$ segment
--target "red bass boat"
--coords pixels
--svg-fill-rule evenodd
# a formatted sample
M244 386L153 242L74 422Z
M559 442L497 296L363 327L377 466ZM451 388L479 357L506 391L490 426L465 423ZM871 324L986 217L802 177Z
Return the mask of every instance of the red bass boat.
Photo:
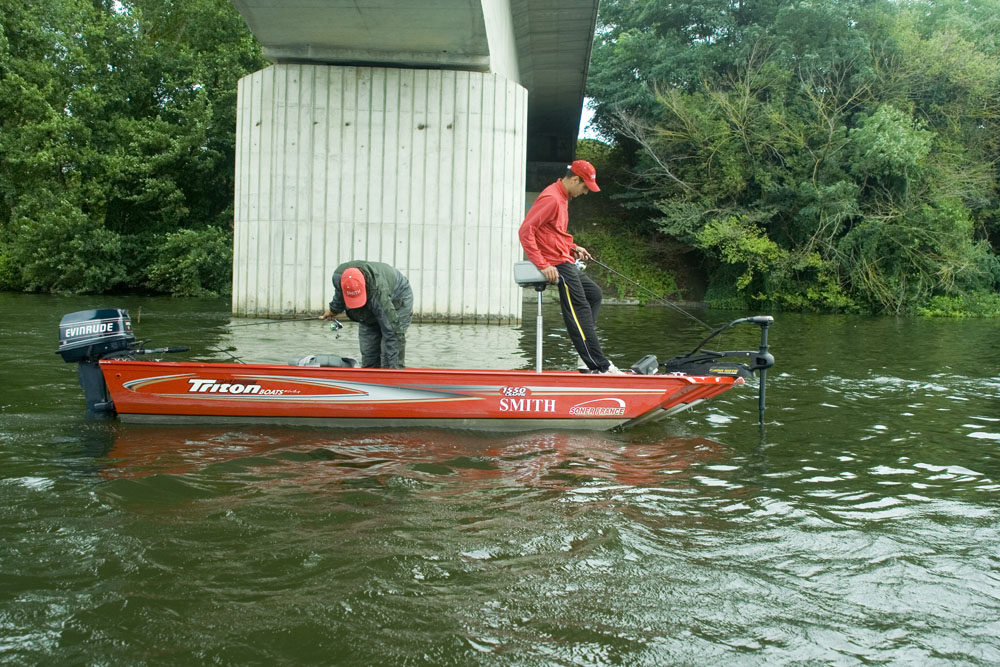
M764 374L774 361L767 349L767 328L773 320L764 316L739 319L712 333L693 353L661 363L649 354L622 375L540 370L392 369L359 368L353 359L315 354L288 365L146 361L141 358L157 357L188 348L147 349L135 339L126 310L102 309L68 314L61 319L59 354L68 362L76 362L90 415L118 416L122 421L201 423L295 423L374 427L422 426L503 431L543 429L614 429L662 419L742 384L757 371L761 379L760 410L764 407ZM701 349L705 342L724 329L745 321L761 326L761 343L759 351L710 352ZM732 362L731 357L746 357L746 363ZM539 321L537 344L540 348L542 327Z

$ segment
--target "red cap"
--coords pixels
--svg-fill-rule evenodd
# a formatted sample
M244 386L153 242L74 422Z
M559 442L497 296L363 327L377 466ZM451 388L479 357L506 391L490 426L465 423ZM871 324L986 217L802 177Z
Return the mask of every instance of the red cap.
M348 268L343 273L341 277L340 283L343 294L346 307L351 309L363 307L367 301L364 276L360 270L356 268Z
M571 171L582 179L590 191L601 191L596 182L596 170L592 164L583 160L575 160L570 167Z

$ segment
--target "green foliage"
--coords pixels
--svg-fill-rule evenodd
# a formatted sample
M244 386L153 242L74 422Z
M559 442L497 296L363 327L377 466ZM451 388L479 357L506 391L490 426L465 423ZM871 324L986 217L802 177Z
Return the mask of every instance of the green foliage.
M1000 294L994 293L990 294L975 292L966 295L953 297L941 296L932 297L927 305L918 309L917 313L922 316L933 317L967 318L972 317L1000 317Z
M660 268L660 255L658 249L634 234L626 232L591 231L574 233L574 239L577 244L588 248L597 259L622 275L611 273L593 263L587 270L589 275L602 284L615 290L617 299L636 299L643 305L660 297L670 297L678 292L674 276ZM623 275L646 289L639 289Z
M576 155L576 159L581 159L589 162L599 169L598 173L603 176L606 169L610 166L614 159L613 155L614 151L613 147L605 143L591 139L582 139L577 142Z
M1000 46L995 38L999 15L993 2L849 0L833 3L760 1L738 4L723 0L684 4L659 0L607 0L603 4L588 88L596 106L596 123L619 144L634 148L631 169L639 180L630 188L633 202L655 210L658 230L701 254L710 272L707 300L819 311L915 312L938 298L994 294L1000 286L996 249L1000 246L998 186L994 167L1000 156Z
M696 236L699 247L716 251L724 263L745 267L745 271L736 281L737 290L743 290L753 282L755 274L765 273L781 260L786 253L772 241L766 237L758 226L734 216L729 216L723 219L710 220Z
M762 291L754 299L755 304L789 310L812 312L858 312L860 308L854 299L846 293L840 281L837 264L822 258L818 252L811 252L806 254L798 253L786 255L765 278Z
M106 229L66 200L56 200L48 207L39 207L29 214L18 216L15 230L0 259L0 287L73 293L100 292L114 288L125 281L126 273L121 261L121 244L119 235Z
M214 227L201 230L182 230L168 234L159 242L156 257L148 269L148 286L158 291L170 293L179 296L211 297L229 293L232 261L232 235Z
M879 106L873 115L869 117L862 113L856 119L857 127L850 131L851 171L861 177L884 178L896 177L906 179L916 176L930 153L933 139L933 133L922 130L908 114L887 104Z
M47 3L0 0L0 278L5 289L95 291L166 286L171 282L147 277L148 249L137 253L153 239L165 240L178 230L229 229L232 223L236 86L238 78L265 65L258 47L229 0L90 2L86 0L53 0ZM29 246L43 242L59 259L27 258ZM46 211L37 204L44 199L52 203ZM71 258L71 252L93 253Z

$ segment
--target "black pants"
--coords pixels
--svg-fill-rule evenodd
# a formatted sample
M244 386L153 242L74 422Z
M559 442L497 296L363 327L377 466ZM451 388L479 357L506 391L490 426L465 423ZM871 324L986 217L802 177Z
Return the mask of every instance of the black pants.
M359 344L362 355L362 366L366 368L388 368L389 364L383 344L383 336L381 327L377 324L366 324L361 323L358 328ZM406 291L398 298L392 300L399 317L399 327L396 332L398 343L398 362L400 368L405 368L405 360L406 332L412 320L413 294L407 285Z
M559 276L558 285L561 309L569 335L577 351L590 370L606 371L611 364L604 355L597 336L596 327L597 314L602 301L602 293L600 287L584 274L572 263L565 263L556 266Z

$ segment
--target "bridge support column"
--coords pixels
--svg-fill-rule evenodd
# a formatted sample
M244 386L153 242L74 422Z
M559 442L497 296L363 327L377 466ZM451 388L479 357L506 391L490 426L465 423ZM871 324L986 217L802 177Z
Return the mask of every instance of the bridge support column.
M270 317L321 312L332 295L331 273L339 263L357 258L390 263L408 276L415 294L415 318L503 323L520 321L522 294L511 278L511 265L522 257L516 231L524 213L527 93L523 86L495 74L459 71L283 64L253 73L239 81L236 171L234 265L232 308L237 315Z

